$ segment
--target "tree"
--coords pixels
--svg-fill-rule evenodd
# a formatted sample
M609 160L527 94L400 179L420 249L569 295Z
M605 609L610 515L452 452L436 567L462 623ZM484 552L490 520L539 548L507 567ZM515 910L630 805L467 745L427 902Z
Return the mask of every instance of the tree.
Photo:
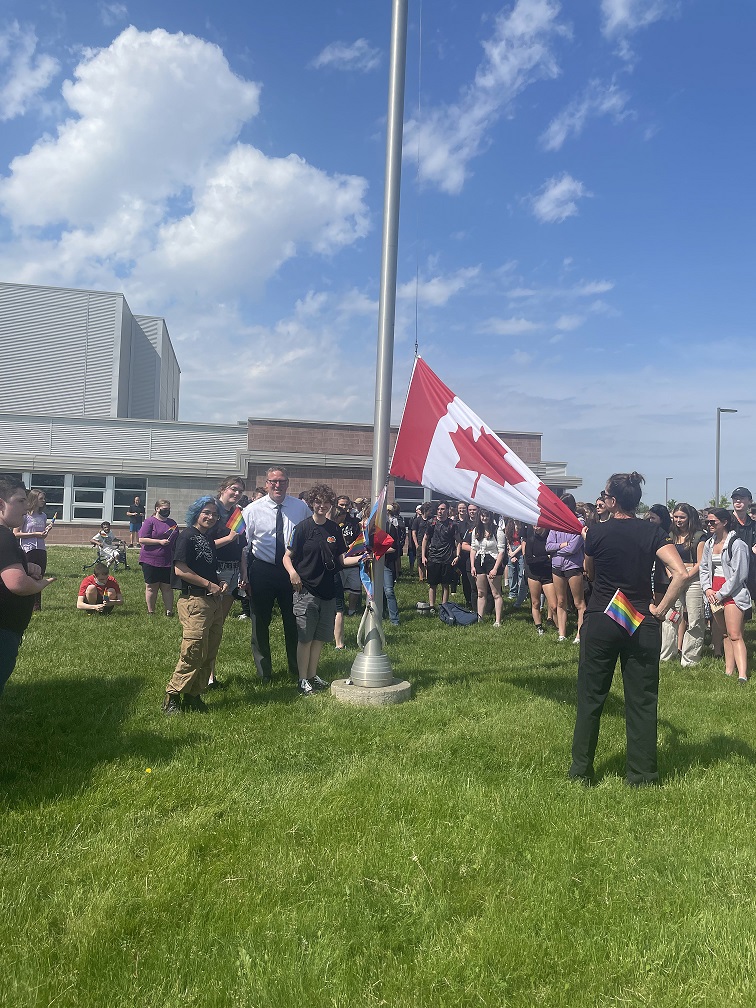
M649 506L642 501L641 501L638 506L636 510L636 514L645 515L649 510Z
M676 507L678 502L674 499L669 499L667 502L667 508L671 513Z
M712 507L716 507L720 508L731 509L731 501L725 495L721 495L718 503L715 501L714 497L710 498L707 503L707 506Z

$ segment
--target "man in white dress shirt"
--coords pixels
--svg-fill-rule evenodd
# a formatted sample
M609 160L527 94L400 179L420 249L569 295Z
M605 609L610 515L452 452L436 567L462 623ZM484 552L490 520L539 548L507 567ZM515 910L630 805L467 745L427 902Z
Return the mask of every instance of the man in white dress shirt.
M278 465L268 468L265 487L267 495L247 505L243 512L249 549L247 564L247 580L251 594L252 636L252 649L258 676L265 682L270 682L272 671L269 630L274 604L278 602L283 624L289 672L293 679L298 680L297 651L297 627L293 609L293 591L289 575L283 565L283 557L296 525L313 514L303 500L286 494L289 482L286 470Z

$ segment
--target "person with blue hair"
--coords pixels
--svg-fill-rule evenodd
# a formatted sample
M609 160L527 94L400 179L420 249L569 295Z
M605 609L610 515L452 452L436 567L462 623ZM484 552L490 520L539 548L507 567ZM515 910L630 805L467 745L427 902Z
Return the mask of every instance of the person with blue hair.
M219 518L218 504L212 496L203 496L189 506L186 517L187 528L179 535L174 556L174 572L181 581L181 593L178 603L178 614L183 630L180 657L172 677L167 686L162 709L166 715L175 715L184 710L204 712L208 709L201 696L207 688L211 670L221 642L225 612L223 597L227 587L218 574L217 554L212 535Z

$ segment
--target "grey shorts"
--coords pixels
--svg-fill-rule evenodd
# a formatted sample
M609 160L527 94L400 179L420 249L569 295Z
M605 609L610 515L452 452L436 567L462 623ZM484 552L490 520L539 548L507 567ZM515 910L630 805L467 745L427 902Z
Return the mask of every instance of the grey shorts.
M337 607L337 602L336 598L327 600L319 598L305 591L293 594L293 612L296 619L299 643L306 644L316 640L326 643L334 639L334 624Z
M361 594L362 590L362 585L359 566L344 568L339 572L344 590L356 593Z

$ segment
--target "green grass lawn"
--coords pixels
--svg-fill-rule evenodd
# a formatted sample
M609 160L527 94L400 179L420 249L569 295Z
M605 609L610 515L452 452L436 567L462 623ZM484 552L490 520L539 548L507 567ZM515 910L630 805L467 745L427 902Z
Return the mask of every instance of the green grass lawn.
M51 548L49 572L59 576L27 632L17 668L0 702L0 785L2 792L0 919L0 1004L14 1008L242 1006L390 1006L755 1006L754 692L723 677L723 663L708 659L693 670L663 667L660 712L660 789L624 787L624 730L621 681L615 683L602 723L596 787L588 791L565 780L574 716L577 647L535 637L528 612L508 613L503 630L487 625L455 629L413 613L423 589L405 577L398 589L403 624L386 630L394 671L415 686L411 703L383 709L344 707L327 695L301 699L285 675L279 622L272 639L280 673L271 686L256 685L249 648L249 622L228 621L217 667L228 688L208 695L211 712L166 719L160 711L163 689L177 658L181 625L160 615L147 619L136 551L128 551L132 570L118 574L127 606L107 618L74 610L86 550ZM355 653L327 647L320 666L325 679L346 676ZM346 641L353 646L358 622L350 619Z

